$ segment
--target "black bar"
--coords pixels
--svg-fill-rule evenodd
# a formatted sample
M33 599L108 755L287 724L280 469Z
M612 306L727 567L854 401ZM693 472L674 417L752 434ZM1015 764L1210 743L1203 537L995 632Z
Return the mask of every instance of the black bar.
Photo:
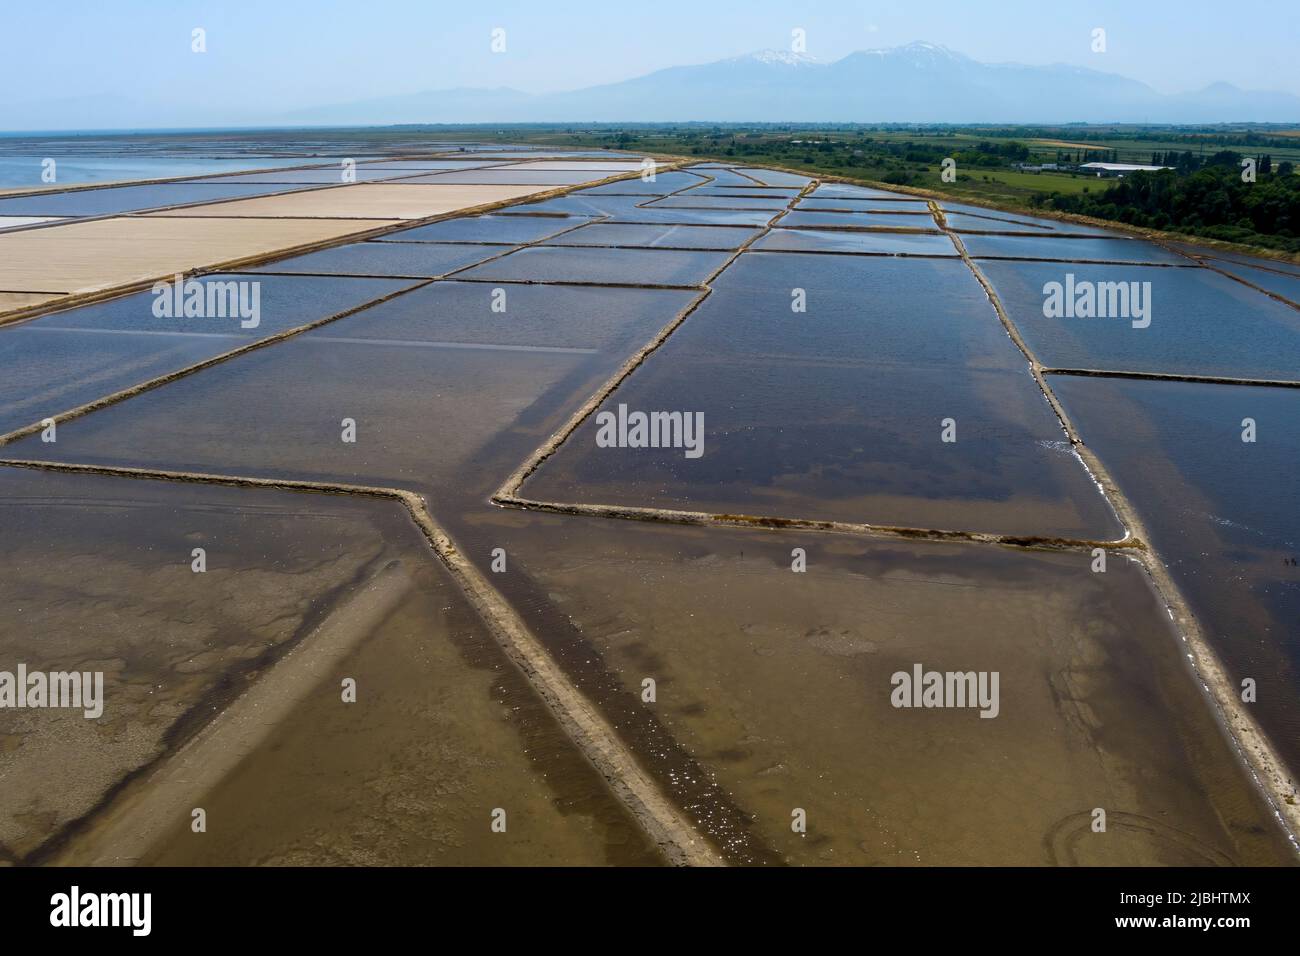
M498 945L515 937L536 946L687 945L699 926L733 943L750 936L761 942L781 931L819 936L838 927L860 942L883 941L899 931L923 947L944 938L982 948L1004 940L1068 945L1097 938L1184 941L1195 935L1222 944L1294 934L1297 882L1295 869L754 869L726 870L462 869L75 869L0 868L0 896L5 942L103 939L132 944L293 942L296 946L405 938L435 946ZM52 926L58 893L70 897L75 885L83 907L88 895L149 893L149 935L135 936L130 914L142 925L143 911L125 911L116 927ZM1221 925L1245 918L1249 925Z

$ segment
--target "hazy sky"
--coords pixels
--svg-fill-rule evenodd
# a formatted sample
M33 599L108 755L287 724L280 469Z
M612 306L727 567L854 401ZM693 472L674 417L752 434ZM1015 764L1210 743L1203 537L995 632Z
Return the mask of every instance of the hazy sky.
M810 55L831 60L855 50L928 40L988 62L1067 63L1127 75L1167 93L1195 89L1220 79L1248 89L1274 89L1300 94L1300 5L1294 1L1241 4L1195 0L1093 0L1071 3L1034 0L871 2L726 2L535 0L516 2L399 0L76 0L54 3L12 1L1 13L0 103L107 94L207 109L269 111L441 88L509 86L531 92L561 90L623 79L668 66L709 61L765 48L788 49L792 27L806 29ZM190 51L192 28L206 28L208 52L199 56ZM1098 55L1090 50L1092 28L1106 28L1109 51ZM506 53L491 53L490 33L495 26L506 29Z

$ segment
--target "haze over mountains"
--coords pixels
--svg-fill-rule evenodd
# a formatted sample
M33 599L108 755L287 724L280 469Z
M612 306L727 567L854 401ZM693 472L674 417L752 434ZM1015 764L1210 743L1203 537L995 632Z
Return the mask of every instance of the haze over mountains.
M804 122L1141 122L1197 123L1238 121L1283 122L1300 121L1300 97L1284 93L1248 92L1220 82L1199 91L1166 96L1138 81L1082 67L985 64L936 44L916 43L898 48L857 52L827 64L799 54L766 51L702 65L673 67L626 81L567 92L533 96L510 89L447 90L304 110L289 117L301 122L663 121Z
M171 109L97 97L94 110L66 110L70 103L30 104L8 117L8 128L44 129L119 126L205 125L220 123L256 125L357 125L410 123L557 122L781 122L1020 123L1113 122L1142 123L1300 122L1300 97L1288 93L1244 91L1222 81L1193 92L1163 95L1144 83L1097 70L1065 65L984 64L939 45L919 42L900 47L856 52L829 63L798 54L766 51L700 65L672 67L629 80L565 92L534 95L508 88L458 88L321 106L271 115L184 116Z

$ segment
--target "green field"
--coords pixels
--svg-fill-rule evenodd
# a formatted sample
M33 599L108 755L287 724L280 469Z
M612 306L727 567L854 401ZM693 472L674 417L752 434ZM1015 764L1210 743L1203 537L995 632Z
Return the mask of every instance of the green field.
M945 183L941 180L939 167L932 167L923 187L953 194L963 193L988 197L1004 197L1023 200L1037 193L1083 193L1104 189L1107 182L1094 176L1076 175L1046 171L1040 173L1011 170L981 170L968 174L970 178L960 178L955 183Z

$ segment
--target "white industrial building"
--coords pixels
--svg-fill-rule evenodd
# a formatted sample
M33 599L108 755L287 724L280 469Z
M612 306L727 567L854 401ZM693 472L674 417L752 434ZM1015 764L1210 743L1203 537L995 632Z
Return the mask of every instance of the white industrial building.
M1099 177L1107 177L1111 176L1122 177L1130 173L1139 171L1152 172L1172 168L1167 166L1115 163L1092 162L1083 164L1078 167L1080 171L1094 173Z

